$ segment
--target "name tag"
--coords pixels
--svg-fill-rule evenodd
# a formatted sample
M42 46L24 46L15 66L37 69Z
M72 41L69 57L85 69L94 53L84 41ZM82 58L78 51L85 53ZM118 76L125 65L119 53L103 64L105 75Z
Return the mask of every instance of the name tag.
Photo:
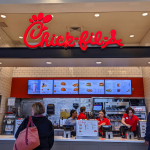
M128 117L125 118L128 119Z

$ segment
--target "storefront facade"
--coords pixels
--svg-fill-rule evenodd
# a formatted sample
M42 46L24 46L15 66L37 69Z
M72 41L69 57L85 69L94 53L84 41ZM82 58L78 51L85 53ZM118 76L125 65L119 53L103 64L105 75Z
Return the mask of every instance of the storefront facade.
M1 3L0 6L0 15L6 16L6 18L0 18L0 67L0 92L1 96L0 111L0 131L3 132L3 120L4 116L7 111L7 102L9 97L15 97L23 101L35 101L33 100L45 101L45 108L49 102L56 104L56 113L51 120L55 121L60 119L60 109L71 109L74 102L79 102L79 106L85 106L87 111L91 111L93 101L89 101L95 97L108 98L145 99L147 115L150 110L150 94L149 90L150 86L150 66L150 50L149 8L147 8L148 2L106 2L82 2L83 3L65 2L60 3L58 2L48 3L39 1L39 3L26 1L19 4L14 1L9 4ZM60 79L72 79L76 80L87 79L98 80L96 79L111 80L131 80L132 84L132 94L129 95L81 94L66 95L58 94L38 95L28 94L28 80L56 80ZM52 14L51 19L45 19L45 23L48 24L41 36L43 35L43 39L38 37L34 39L34 34L29 37L27 35L27 31L30 25L36 22L35 16L38 16L42 11L44 16ZM57 138L55 146L55 149L60 148L59 145L64 146L65 149L69 149L72 141L65 144ZM125 149L136 148L135 143L131 143L130 145L124 145ZM95 149L101 149L106 146L96 145ZM88 144L85 140L84 143L76 143L82 146ZM56 39L62 39L66 41L63 44ZM140 143L138 143L140 148L147 148ZM73 45L69 42L69 38L73 38ZM118 17L122 15L120 21L116 22ZM38 24L42 27L44 21L44 17L43 18L43 22ZM148 16L142 16L143 13L148 13ZM12 9L12 6L17 7L20 9ZM124 18L129 15L131 15L130 19ZM14 34L21 38L17 40ZM89 28L93 23L94 28ZM95 18L95 14L99 14L99 16ZM137 21L141 19L143 24ZM28 15L25 9L28 8ZM78 148L74 146L71 148L75 149ZM19 26L24 26L19 30ZM122 14L118 13L123 10ZM90 23L89 19L91 19L92 24ZM54 40L51 39L53 34ZM106 148L109 149L111 144ZM102 21L100 21L100 17L102 17ZM99 24L100 28L95 24ZM51 45L47 43L51 41ZM120 148L120 144L116 145ZM68 19L72 20L69 23ZM133 20L133 25L130 26ZM18 32L15 31L18 27ZM103 41L100 45L100 40ZM51 11L48 10L50 6ZM83 37L87 35L86 39ZM124 22L130 22L127 24ZM110 26L107 28L104 26ZM69 105L68 101L71 101ZM13 23L11 22L16 19ZM114 24L119 24L118 26Z

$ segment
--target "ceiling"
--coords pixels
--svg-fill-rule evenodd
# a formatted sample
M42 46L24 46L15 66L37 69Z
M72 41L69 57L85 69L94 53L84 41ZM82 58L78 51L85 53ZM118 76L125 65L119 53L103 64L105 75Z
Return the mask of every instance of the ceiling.
M0 59L0 63L1 61L2 63L0 66L1 67L130 67L128 66L133 67L131 66L135 67L150 66L150 64L147 63L150 62L150 58L66 58L61 59L59 58L54 58L52 59ZM46 62L53 62L50 65L46 64ZM96 62L102 62L102 63L97 65Z
M52 15L54 16L51 22L50 22L44 25L49 28L50 37L53 33L57 36L61 35L65 37L67 32L69 31L71 36L72 35L75 37L80 37L81 32L76 31L70 32L69 28L72 27L81 27L81 31L85 31L86 30L95 34L98 31L102 31L103 35L103 37L110 37L110 30L115 29L117 33L116 35L116 39L122 39L122 43L126 44L133 43L139 43L150 29L150 11L148 16L143 17L142 14L144 12L108 12L106 13L98 13L100 14L99 18L94 16L95 13L53 13ZM29 19L33 17L32 16L33 14L6 14L6 18L1 18L0 16L0 22L5 22L8 27L2 27L2 28L11 39L16 42L20 41L20 43L24 44L23 39L19 39L19 36L23 36L25 31L30 24ZM37 43L41 40L40 39L32 41L28 36L28 42L33 43ZM129 37L132 33L135 37L133 38ZM39 28L38 30L37 28L35 33L38 33ZM46 15L48 14L43 14Z

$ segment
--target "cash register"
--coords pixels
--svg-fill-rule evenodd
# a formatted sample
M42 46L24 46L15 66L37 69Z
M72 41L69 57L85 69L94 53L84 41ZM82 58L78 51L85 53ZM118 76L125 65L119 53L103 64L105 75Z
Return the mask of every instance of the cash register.
M122 136L122 138L133 139L134 139L134 134L131 130L132 126L129 128L126 126L121 126L120 128L120 132Z
M110 125L102 125L101 128L102 133L102 137L104 137L103 134L104 132L106 135L106 139L113 139L113 137L112 126Z
M64 136L62 137L66 138L70 138L71 136L71 131L75 130L74 129L74 126L72 125L63 125L64 131Z

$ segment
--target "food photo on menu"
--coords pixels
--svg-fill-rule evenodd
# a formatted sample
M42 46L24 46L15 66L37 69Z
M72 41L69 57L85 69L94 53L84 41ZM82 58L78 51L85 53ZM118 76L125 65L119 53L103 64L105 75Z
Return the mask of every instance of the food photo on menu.
M104 80L79 80L79 94L104 94Z
M79 91L78 85L79 87L78 83L78 80L54 80L54 94L78 94L78 89Z
M53 80L28 80L28 94L52 94L53 90Z
M109 94L124 95L129 95L133 94L131 92L131 80L105 80L105 94Z

